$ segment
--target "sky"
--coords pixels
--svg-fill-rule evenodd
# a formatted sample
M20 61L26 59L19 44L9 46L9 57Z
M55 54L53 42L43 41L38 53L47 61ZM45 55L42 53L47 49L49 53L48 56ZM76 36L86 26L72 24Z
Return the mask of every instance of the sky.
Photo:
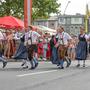
M70 1L70 3L69 3L67 8L65 12L65 14L74 15L77 13L84 14L85 14L86 10L86 5L88 2L89 8L90 11L90 0L58 0L59 3L61 3L61 8L60 6L61 14L64 14L64 11L67 5L68 1Z

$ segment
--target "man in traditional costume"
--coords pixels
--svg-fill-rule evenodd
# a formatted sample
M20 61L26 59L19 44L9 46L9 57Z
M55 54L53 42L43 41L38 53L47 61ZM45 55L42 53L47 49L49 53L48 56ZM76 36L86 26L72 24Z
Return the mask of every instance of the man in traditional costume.
M64 63L66 53L68 46L68 41L72 39L70 35L64 31L64 29L61 25L60 27L59 25L58 30L57 36L58 40L55 46L58 47L58 60L59 64L60 68L59 66L60 69L64 69L63 65Z

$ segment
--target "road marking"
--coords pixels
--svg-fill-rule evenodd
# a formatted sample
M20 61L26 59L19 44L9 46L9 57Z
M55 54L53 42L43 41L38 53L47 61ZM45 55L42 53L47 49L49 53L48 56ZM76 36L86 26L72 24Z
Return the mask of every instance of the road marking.
M51 71L47 71L39 72L31 73L19 75L17 75L17 77L21 77L28 76L36 75L49 73L59 71L57 70L49 70Z

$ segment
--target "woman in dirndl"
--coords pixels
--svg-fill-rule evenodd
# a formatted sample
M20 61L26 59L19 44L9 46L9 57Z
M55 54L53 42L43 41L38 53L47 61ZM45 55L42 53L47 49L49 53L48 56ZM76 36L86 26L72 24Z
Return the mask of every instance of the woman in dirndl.
M85 61L87 57L87 41L88 37L85 33L85 29L82 27L80 27L80 33L78 37L79 41L77 45L76 52L76 58L78 61L77 67L80 67L80 62L82 59L83 63L83 67L85 67Z
M22 62L21 66L26 66L22 68L24 69L28 68L27 63L27 49L25 45L24 46L25 39L25 35L24 35L20 38L20 42L19 46L16 51L13 57L11 58L18 60L18 59L22 60L23 64Z

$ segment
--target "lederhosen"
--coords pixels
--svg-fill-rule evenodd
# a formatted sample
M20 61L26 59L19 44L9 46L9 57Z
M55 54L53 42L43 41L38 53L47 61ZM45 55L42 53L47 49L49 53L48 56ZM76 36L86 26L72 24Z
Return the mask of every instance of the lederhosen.
M27 50L29 60L32 60L33 58L34 46L33 48L32 41L32 36L31 38L32 34L32 31L28 39Z
M64 34L63 35L61 39L59 36L58 41L59 45L58 50L58 56L59 60L61 60L65 58L66 50L66 48L64 44L63 38Z

